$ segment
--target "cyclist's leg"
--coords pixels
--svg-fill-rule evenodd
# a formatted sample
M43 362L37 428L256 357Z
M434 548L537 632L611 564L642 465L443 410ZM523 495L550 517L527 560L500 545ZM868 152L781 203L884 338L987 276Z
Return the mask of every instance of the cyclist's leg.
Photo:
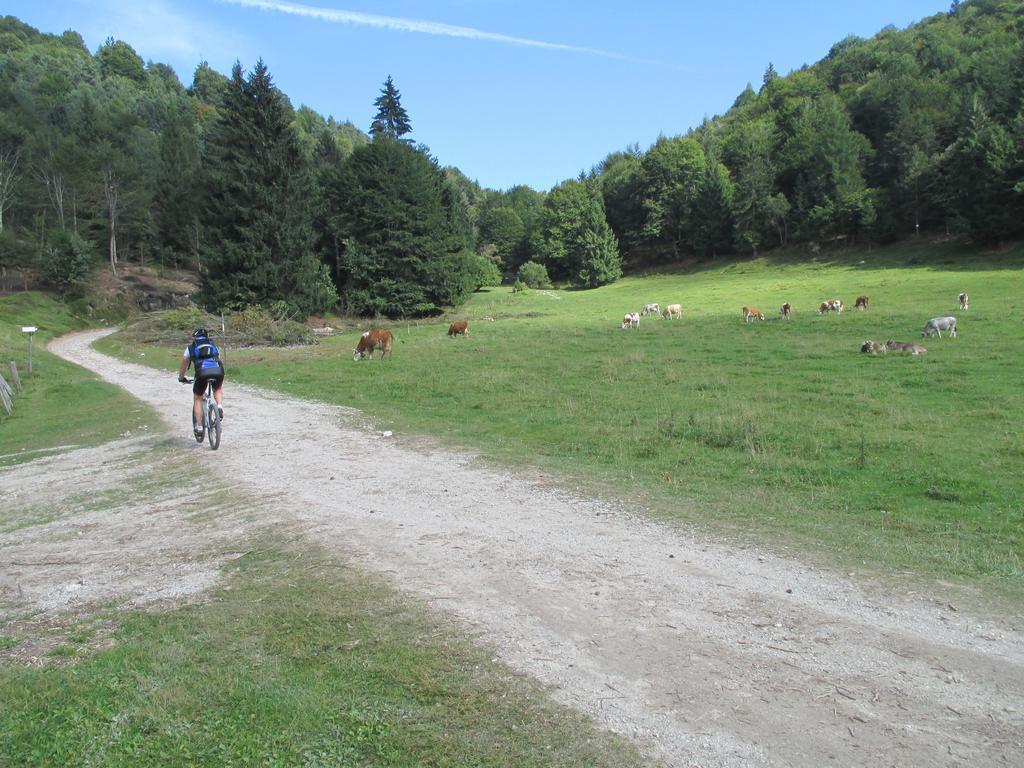
M201 430L203 423L203 404L202 400L206 382L197 377L194 381L193 386L193 394L194 398L193 407L193 419L197 429Z
M214 379L213 390L214 399L220 410L221 416L223 416L223 400L222 402L223 376Z

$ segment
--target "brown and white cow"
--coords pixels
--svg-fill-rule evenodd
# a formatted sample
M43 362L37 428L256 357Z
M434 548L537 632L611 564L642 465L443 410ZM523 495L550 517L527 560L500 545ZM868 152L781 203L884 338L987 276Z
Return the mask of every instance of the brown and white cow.
M666 306L663 311L662 314L665 319L670 319L681 318L682 314L681 304L672 304Z
M624 314L621 329L632 328L638 328L640 320L640 313L634 312Z
M911 343L902 342L891 340L887 340L885 343L885 347L890 350L900 352L906 352L915 355L919 355L927 353L927 349L923 346Z
M861 295L856 298L855 303L855 309L859 309L864 310L868 309L869 303L869 296Z
M958 294L958 300L960 310L965 310L969 308L969 297L966 292L962 292Z
M818 312L819 315L822 315L829 311L830 311L830 302L824 302L819 305Z
M791 315L791 305L787 302L781 305L780 309L780 313L784 318L789 319Z
M838 313L842 313L844 310L844 304L841 299L833 299L828 302L830 309Z
M468 332L468 323L465 319L460 321L451 322L447 335L450 337L455 337L460 335L465 336Z
M871 354L885 353L888 348L885 344L871 340L867 340L860 346L861 352Z
M382 329L372 329L363 333L356 347L353 351L353 360L357 361L366 357L373 359L373 354L376 349L381 349L381 360L386 355L391 356L394 337L391 331Z
M745 319L745 322L749 322L753 320L764 320L764 314L755 306L744 306L741 311Z

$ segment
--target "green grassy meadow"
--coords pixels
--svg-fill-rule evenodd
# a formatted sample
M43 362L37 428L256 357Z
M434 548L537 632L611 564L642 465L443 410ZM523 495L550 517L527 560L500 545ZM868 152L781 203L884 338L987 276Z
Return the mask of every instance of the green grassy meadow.
M501 462L540 467L646 505L656 514L754 540L800 548L838 565L985 581L1017 594L1024 574L1024 411L1019 376L1024 348L1024 248L993 254L925 243L830 256L756 259L627 278L600 290L511 293L507 287L480 292L456 316L471 320L468 338L447 339L446 323L386 323L397 335L393 360L354 363L349 355L360 331L353 328L312 348L229 350L229 379L362 409L384 427L439 436ZM620 330L621 314L652 302L683 304L683 320L643 319L638 330ZM927 356L865 355L858 350L864 339L923 342ZM920 331L928 317L958 315L959 339L920 339ZM848 308L842 315L816 315L820 301L842 297ZM744 304L759 304L767 321L745 324L739 313ZM112 338L105 347L134 358L138 353L129 338ZM853 311L854 298L864 292L872 301L868 312ZM956 297L964 289L973 297L970 310L958 312ZM789 322L777 314L783 300L795 307ZM165 365L172 368L178 351L168 349Z
M24 391L15 397L10 417L0 406L0 466L26 461L63 446L99 445L125 433L150 428L156 421L156 416L150 409L129 396L117 387L101 381L91 373L64 361L46 351L46 345L52 338L66 332L88 327L88 323L74 314L68 305L39 292L27 292L0 298L0 373L12 385L8 362L16 361ZM23 325L33 325L39 328L33 340L33 373L27 373L28 338L20 330Z
M558 768L637 766L644 764L634 747L596 730L585 717L547 701L543 689L518 677L395 592L306 546L300 553L266 542L236 562L210 602L166 612L120 614L113 646L97 651L96 620L71 628L64 643L53 649L49 668L0 667L0 732L0 764L14 766L100 765L105 766L368 766L461 768L531 766Z

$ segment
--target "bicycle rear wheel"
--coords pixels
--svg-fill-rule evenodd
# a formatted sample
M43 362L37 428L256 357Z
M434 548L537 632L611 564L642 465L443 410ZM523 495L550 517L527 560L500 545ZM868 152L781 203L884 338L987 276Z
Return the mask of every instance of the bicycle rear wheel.
M212 450L217 450L219 446L221 437L221 420L219 411L215 404L211 403L208 408L208 438L210 446Z

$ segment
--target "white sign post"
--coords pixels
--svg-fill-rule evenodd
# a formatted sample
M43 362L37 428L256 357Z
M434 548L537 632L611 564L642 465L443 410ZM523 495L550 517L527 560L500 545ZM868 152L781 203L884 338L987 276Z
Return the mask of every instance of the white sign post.
M28 374L32 374L32 355L33 337L38 328L34 326L22 326L21 330L28 335L28 364L27 366Z

